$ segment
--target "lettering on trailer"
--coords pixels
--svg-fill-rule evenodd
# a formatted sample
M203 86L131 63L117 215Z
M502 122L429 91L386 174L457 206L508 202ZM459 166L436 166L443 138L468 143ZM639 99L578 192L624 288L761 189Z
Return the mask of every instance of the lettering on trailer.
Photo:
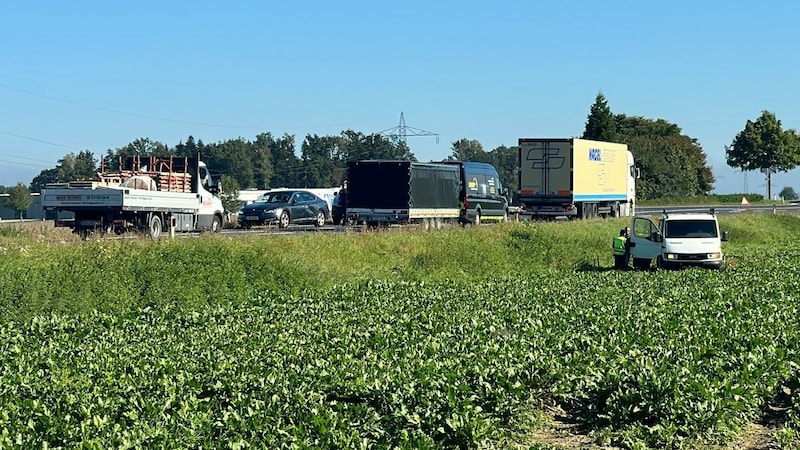
M601 149L597 148L590 148L589 150L589 154L588 156L590 161L595 161L600 162L602 161L601 154Z

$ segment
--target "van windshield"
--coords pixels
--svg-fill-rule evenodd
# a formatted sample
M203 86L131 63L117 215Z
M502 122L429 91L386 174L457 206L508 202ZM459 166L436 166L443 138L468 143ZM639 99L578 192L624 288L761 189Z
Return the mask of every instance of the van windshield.
M714 238L718 237L717 228L717 222L714 220L685 220L667 221L664 225L664 237L669 238Z

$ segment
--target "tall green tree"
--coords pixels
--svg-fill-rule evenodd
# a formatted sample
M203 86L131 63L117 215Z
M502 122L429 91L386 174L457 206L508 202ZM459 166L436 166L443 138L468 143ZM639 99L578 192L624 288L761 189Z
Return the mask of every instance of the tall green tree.
M779 196L782 198L786 200L798 200L798 195L795 190L791 187L790 186L786 186L780 191Z
M329 136L307 135L301 147L301 158L303 162L303 170L301 176L302 182L300 186L305 187L327 187L337 185L336 180L333 180L334 166L334 159L339 152L339 146L340 138L337 136Z
M63 182L86 179L90 179L95 177L97 172L97 162L94 158L93 153L88 150L84 150L77 154L69 153L59 160L56 169L56 173L58 181Z
M224 191L220 194L220 198L223 204L224 210L229 213L233 213L240 210L243 202L238 199L240 189L241 189L236 178L224 173L220 178L221 183Z
M779 172L784 172L794 169L800 161L800 143L795 130L783 130L781 121L771 112L765 110L758 119L754 121L748 120L743 130L737 133L730 146L726 146L726 158L729 166L747 171L766 169L773 169Z
M275 141L271 133L261 133L256 136L256 140L252 144L252 162L254 174L255 188L264 189L268 188L274 172L272 160L272 156L270 148L275 145Z
M617 114L615 118L618 132L618 142L625 143L634 156L636 166L641 169L641 178L637 184L637 196L641 199L650 199L664 197L689 197L707 194L713 189L714 178L703 149L697 140L683 134L680 127L663 119L656 120L622 114Z
M115 153L118 156L130 156L134 155L145 156L167 157L173 155L168 146L158 141L151 140L150 138L142 137L143 138L138 138L123 147L117 149Z
M295 135L285 134L283 136L275 140L271 143L270 150L273 167L273 172L269 187L290 187L298 185L303 168L301 160L297 156L295 150Z
M453 142L451 147L452 153L448 160L464 161L483 162L487 163L491 162L491 157L484 149L480 141L463 138Z
M226 174L236 179L239 185L249 187L255 185L254 177L252 151L251 143L243 138L231 139L219 143L206 146L202 157L208 166L211 172L218 177L222 174Z
M187 157L192 157L196 156L202 146L202 140L199 145L195 141L195 139L191 134L187 139L185 143L181 141L175 147L174 152L176 156Z
M49 183L54 183L59 182L58 175L58 170L54 168L43 170L36 176L32 180L29 188L31 192L39 192Z
M18 183L9 189L9 196L6 200L4 206L17 212L19 216L19 219L23 219L24 212L28 209L31 203L31 193L27 186L22 183Z
M771 198L771 174L777 172L784 172L794 169L800 162L800 140L795 129L783 130L781 121L771 112L764 110L759 118L754 121L748 120L745 125L744 129L735 136L730 146L726 146L726 159L729 166L746 171L760 170L766 174L767 180L767 198Z
M514 197L518 188L517 168L518 164L518 146L509 147L501 146L494 149L489 152L490 162L496 169L501 180L503 187L508 189L511 197Z
M610 142L618 142L616 123L614 116L611 111L606 98L602 92L599 92L596 97L595 102L591 107L585 126L585 130L581 138L586 139Z

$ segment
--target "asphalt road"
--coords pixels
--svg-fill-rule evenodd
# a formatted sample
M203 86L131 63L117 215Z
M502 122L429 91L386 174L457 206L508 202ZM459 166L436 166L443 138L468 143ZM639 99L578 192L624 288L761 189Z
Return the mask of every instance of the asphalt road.
M762 204L746 206L734 205L714 205L692 206L636 206L636 215L660 215L665 209L669 212L708 212L713 207L716 213L720 215L754 213L800 213L800 204L794 203L789 203L785 204L765 205Z

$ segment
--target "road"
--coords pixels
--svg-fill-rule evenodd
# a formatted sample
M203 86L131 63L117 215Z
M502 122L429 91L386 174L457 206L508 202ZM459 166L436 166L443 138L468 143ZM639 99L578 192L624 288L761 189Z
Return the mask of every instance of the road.
M660 215L664 209L670 212L708 212L712 206L718 215L727 215L753 213L783 213L800 214L800 203L793 203L789 204L763 205L752 205L745 207L739 205L667 206L637 206L637 215L654 216ZM353 231L362 231L362 227L351 227L328 225L321 227L316 227L312 225L293 225L288 228L281 229L276 226L268 226L256 227L246 230L238 228L223 229L220 233L231 235L286 235L304 233L313 233L317 232L328 233L344 232L348 230Z
M752 213L800 213L800 204L794 203L786 203L788 204L764 205L752 205L743 207L739 205L715 205L693 206L636 206L636 215L660 215L665 209L669 212L707 212L713 207L716 213L720 215Z

